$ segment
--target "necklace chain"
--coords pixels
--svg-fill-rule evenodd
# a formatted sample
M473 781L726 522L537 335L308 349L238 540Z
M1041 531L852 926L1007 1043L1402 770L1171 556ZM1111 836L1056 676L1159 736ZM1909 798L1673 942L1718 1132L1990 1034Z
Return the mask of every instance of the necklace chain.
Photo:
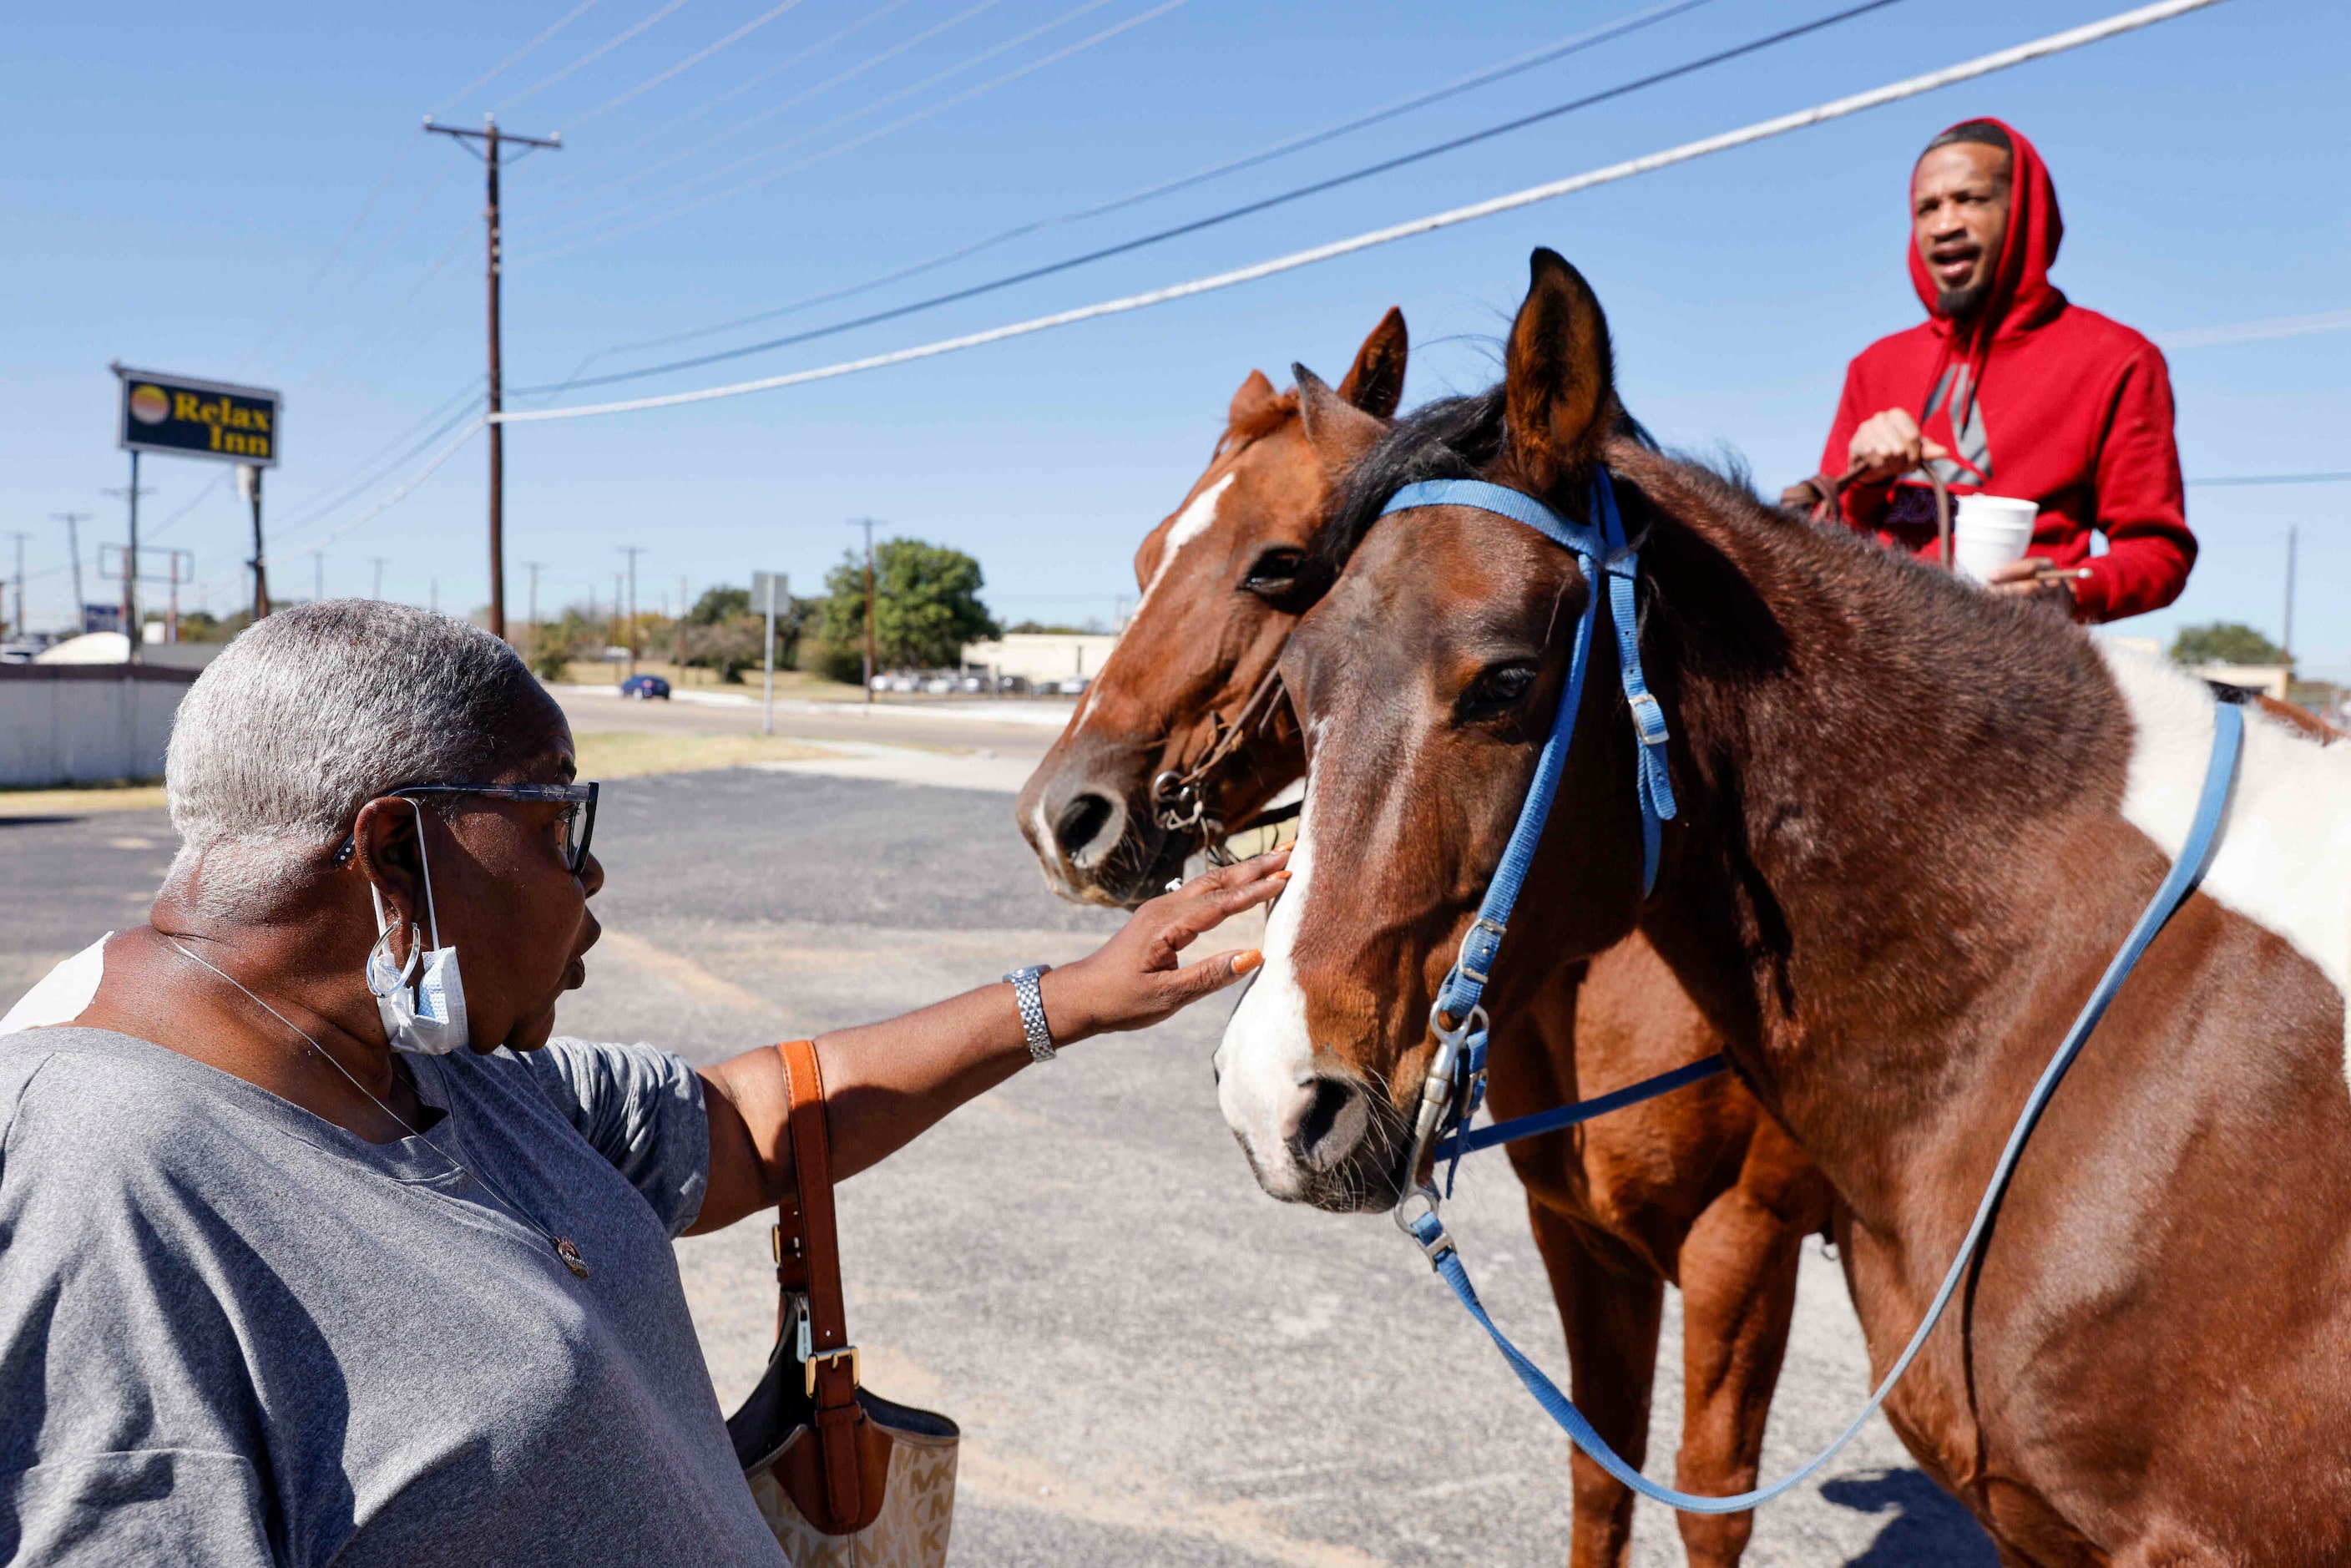
M474 1170L387 1105L322 1045L240 981L167 934L158 933L171 947L234 988L301 1040L323 1058L387 1118L446 1160L459 1175L477 1183L528 1228L537 1231L549 1242L569 1270L580 1279L589 1278L589 1269L572 1239L557 1235L528 1217L521 1207L485 1175Z

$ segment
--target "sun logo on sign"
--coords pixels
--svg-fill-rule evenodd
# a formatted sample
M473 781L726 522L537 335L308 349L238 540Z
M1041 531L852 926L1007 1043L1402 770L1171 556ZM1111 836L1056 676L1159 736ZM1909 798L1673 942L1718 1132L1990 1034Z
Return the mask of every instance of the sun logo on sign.
M134 387L130 395L130 411L132 417L143 424L157 425L166 421L170 415L171 406L169 397L161 387L143 383Z

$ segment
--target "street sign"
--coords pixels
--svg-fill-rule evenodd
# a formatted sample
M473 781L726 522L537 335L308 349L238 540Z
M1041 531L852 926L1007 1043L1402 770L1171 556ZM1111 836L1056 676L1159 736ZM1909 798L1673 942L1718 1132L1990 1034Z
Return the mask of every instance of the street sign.
M271 390L234 386L117 365L111 366L120 380L119 444L124 450L204 457L259 466L277 466L279 449L279 393Z
M753 611L765 616L764 664L765 674L765 709L762 733L771 735L773 730L774 674L776 620L779 609L788 609L789 602L789 580L786 573L753 572L751 594Z

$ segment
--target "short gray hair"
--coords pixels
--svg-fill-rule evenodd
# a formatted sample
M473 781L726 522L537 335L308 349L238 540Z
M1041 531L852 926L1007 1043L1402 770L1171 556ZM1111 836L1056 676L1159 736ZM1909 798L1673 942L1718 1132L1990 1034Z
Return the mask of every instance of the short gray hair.
M401 786L475 778L509 748L517 706L541 688L509 646L487 632L436 612L379 601L343 599L295 607L253 624L204 670L177 709L165 759L171 819L183 840L168 881L175 883L205 867L196 891L212 914L258 914L308 866L331 855L362 804Z

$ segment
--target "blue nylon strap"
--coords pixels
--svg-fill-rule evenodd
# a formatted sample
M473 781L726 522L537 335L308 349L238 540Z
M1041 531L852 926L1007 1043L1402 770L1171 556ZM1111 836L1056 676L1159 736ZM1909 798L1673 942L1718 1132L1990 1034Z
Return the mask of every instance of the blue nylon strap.
M1655 886L1663 820L1675 810L1665 756L1667 731L1662 707L1647 689L1640 664L1635 589L1638 554L1628 547L1610 479L1604 469L1594 476L1594 525L1576 524L1525 493L1478 480L1431 480L1403 486L1386 503L1381 515L1424 507L1471 507L1520 522L1574 553L1590 589L1576 631L1566 685L1517 824L1437 1002L1449 1019L1467 1021L1479 1003L1547 821L1568 756L1589 664L1593 633L1604 593L1615 631L1620 676L1637 731L1636 786L1644 838L1644 896ZM1464 1123L1480 1097L1485 1040L1481 1030L1464 1053L1453 1122Z
M1718 1053L1613 1092L1545 1112L1525 1115L1473 1130L1464 1127L1438 1140L1434 1146L1437 1158L1458 1160L1462 1155L1555 1131L1652 1099L1728 1070L1728 1059Z
M1826 1448L1796 1470L1767 1486L1728 1497L1708 1497L1680 1491L1649 1480L1615 1453L1550 1378L1503 1335L1482 1307L1452 1241L1432 1208L1406 1227L1429 1255L1436 1270L1495 1343L1515 1374L1573 1443L1624 1485L1641 1495L1687 1512L1717 1514L1744 1511L1782 1494L1817 1473L1856 1435L1911 1365L1959 1285L1986 1235L2026 1143L2054 1092L2143 953L2201 879L2216 846L2234 781L2244 723L2238 707L2223 704L2215 708L2215 734L2195 817L2179 854L2025 1100L1952 1264L1912 1337L1857 1416Z

